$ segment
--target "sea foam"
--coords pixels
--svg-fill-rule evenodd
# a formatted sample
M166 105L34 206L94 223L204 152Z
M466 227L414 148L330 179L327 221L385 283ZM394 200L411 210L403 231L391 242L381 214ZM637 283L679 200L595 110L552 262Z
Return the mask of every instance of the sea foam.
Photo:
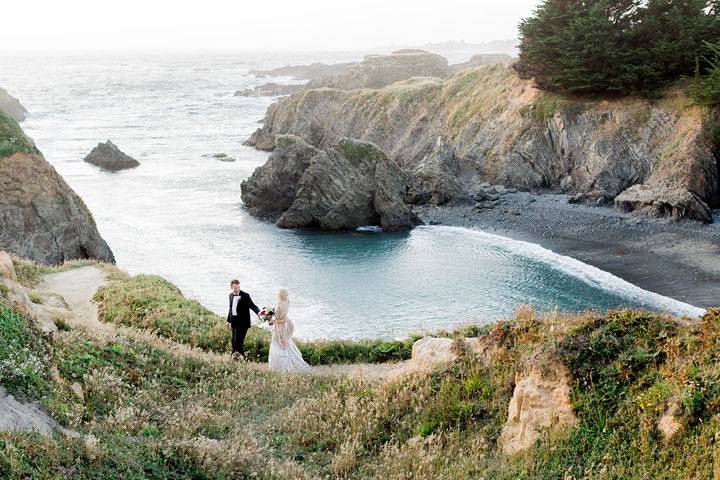
M479 241L491 246L500 248L512 254L522 255L556 268L565 273L579 279L592 286L612 292L629 300L646 305L654 309L680 316L699 317L705 314L707 310L641 288L608 272L568 256L558 254L539 245L477 230L462 227L440 226L425 226L417 228L430 229L438 233L449 235L472 235Z

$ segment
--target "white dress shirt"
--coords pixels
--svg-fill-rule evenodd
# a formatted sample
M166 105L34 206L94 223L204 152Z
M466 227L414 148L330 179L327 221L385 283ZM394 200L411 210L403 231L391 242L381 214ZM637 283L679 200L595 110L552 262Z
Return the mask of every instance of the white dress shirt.
M241 295L236 295L233 297L232 308L232 314L233 316L237 316L237 305L241 298Z

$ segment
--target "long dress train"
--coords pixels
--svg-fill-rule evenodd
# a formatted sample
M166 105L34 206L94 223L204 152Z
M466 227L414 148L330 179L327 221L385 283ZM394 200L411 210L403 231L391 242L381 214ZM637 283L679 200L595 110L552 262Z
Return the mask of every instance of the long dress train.
M291 320L287 316L289 308L289 302L285 301L280 303L276 309L273 321L273 329L272 338L269 351L268 364L271 370L289 373L297 373L308 372L311 368L304 360L300 351L292 340L292 335L294 331L294 326Z

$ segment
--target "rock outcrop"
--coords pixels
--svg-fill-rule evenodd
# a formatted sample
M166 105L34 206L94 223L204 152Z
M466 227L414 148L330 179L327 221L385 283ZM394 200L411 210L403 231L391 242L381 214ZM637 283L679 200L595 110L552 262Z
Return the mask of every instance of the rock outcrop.
M0 111L5 112L18 122L24 121L27 116L28 112L19 101L19 100L10 95L7 91L0 87Z
M138 161L119 150L109 139L104 143L99 143L84 159L84 161L100 167L109 171L117 171L136 167L140 165Z
M448 60L439 55L420 50L401 50L388 55L367 55L362 62L347 67L337 74L324 76L308 82L308 88L328 88L348 90L357 89L376 89L415 77L445 77L448 72Z
M408 187L404 176L395 163L373 144L346 138L340 139L325 149L314 148L296 136L278 136L275 150L265 165L258 168L249 179L242 183L242 198L246 206L255 214L281 214L276 224L283 228L317 227L330 230L349 229L367 225L379 225L386 231L396 231L411 228L420 222L403 200Z
M0 299L34 324L37 329L44 334L51 334L58 330L51 318L54 307L33 303L24 287L19 284L12 259L8 253L4 251L0 251Z
M686 189L657 186L656 187L641 184L632 186L623 192L614 199L615 205L620 209L627 212L634 211L653 217L689 218L712 224L712 212L708 205L695 194Z
M44 158L13 120L0 113L0 249L46 264L59 264L71 259L92 258L114 263L114 257L110 249L99 233L91 213L79 197Z
M291 84L281 84L270 82L254 87L255 88L240 90L235 92L234 96L253 97L276 96L286 96L305 88L305 85Z
M283 76L290 77L297 80L311 80L327 76L338 74L348 67L357 63L351 62L332 64L325 64L316 62L308 65L292 65L266 70L250 69L249 73L258 77L279 77Z
M517 380L511 401L508 410L508 418L503 428L500 438L500 443L502 450L505 454L513 454L527 449L545 432L558 429L563 429L573 425L576 421L570 398L570 389L565 369L560 363L546 363L535 359L524 374Z
M506 64L466 69L444 80L437 78L413 79L372 90L307 89L280 100L269 108L262 127L253 134L247 143L261 149L272 149L277 134L296 134L314 146L322 148L344 136L375 143L392 158L409 177L410 185L426 185L411 197L413 201L436 203L477 193L479 184L485 181L523 190L553 190L579 196L580 201L607 203L629 188L639 184L664 188L650 192L649 199L665 203L688 191L711 208L720 204L720 183L717 160L707 140L705 121L707 110L690 104L678 91L657 102L638 98L611 100L567 99L539 91L532 83L518 78ZM669 213L703 219L701 204L685 200L675 208L659 208L652 213ZM433 174L423 177L419 172L443 171L447 175L434 186L427 185ZM662 200L668 190L675 193L672 199Z

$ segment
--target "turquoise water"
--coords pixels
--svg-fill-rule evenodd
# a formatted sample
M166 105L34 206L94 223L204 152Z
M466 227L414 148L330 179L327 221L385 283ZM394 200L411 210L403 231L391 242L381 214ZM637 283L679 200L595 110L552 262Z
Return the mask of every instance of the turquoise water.
M20 98L33 115L22 125L45 155L92 209L101 232L115 253L120 267L132 273L158 273L175 283L189 296L223 314L229 279L237 277L259 306L272 305L277 287L289 289L299 338L403 337L409 333L490 321L510 315L518 304L531 304L540 310L563 309L580 310L628 305L697 313L692 307L649 293L601 271L533 245L475 231L445 227L422 227L406 234L362 233L343 234L281 230L246 213L240 199L240 182L267 159L267 154L242 146L273 99L234 97L233 92L264 82L246 74L248 69L298 62L344 60L353 58L304 58L213 56L177 57L0 57L0 84ZM141 162L141 167L115 174L104 172L81 161L93 146L108 138ZM237 159L235 163L224 163L202 155L221 151Z

